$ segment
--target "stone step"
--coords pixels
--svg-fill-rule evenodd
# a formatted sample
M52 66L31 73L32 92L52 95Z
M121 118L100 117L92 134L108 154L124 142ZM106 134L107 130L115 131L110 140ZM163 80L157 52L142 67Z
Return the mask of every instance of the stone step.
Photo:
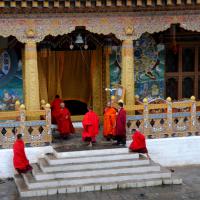
M158 165L147 165L132 167L133 166L123 167L115 167L107 169L96 169L88 170L68 171L57 172L47 173L43 173L42 171L37 164L34 164L33 167L33 174L36 180L46 180L55 179L68 178L87 177L106 175L109 176L120 174L135 173L139 173L156 172L160 171L160 166Z
M128 148L114 148L110 149L94 150L75 151L67 152L58 152L54 150L54 154L56 158L73 158L77 157L79 158L93 156L99 156L112 155L116 154L115 155L126 153L130 153L129 152Z
M110 176L105 175L104 177L103 175L91 177L90 176L86 177L81 177L65 179L58 179L41 181L37 181L30 173L28 174L23 174L23 179L24 177L25 182L29 189L35 189L40 188L38 189L53 187L58 188L56 187L64 186L68 185L75 186L78 184L98 184L111 183L116 184L120 182L126 181L137 180L141 180L156 179L171 178L171 174L169 171L163 170L159 172L136 173L129 173L123 174L121 173Z
M169 181L173 184L181 184L180 179L175 178L171 178L165 179L166 178L161 179L157 179L157 178L153 179L143 180L129 180L128 182L124 181L120 181L113 183L114 182L109 183L87 184L78 184L74 186L68 185L56 187L52 187L36 189L28 189L27 185L25 184L24 180L21 175L16 175L14 178L19 192L21 197L45 196L50 195L51 195L67 193L90 192L88 191L101 191L115 189L135 188L151 186L156 186L165 184L165 180L168 180L167 185Z
M47 154L45 157L45 158L51 166L52 165L70 164L77 163L95 162L108 161L113 161L129 159L135 159L139 158L139 156L138 154L128 153L121 153L117 154L101 155L91 156L87 156L71 158L57 158L55 155L51 154Z
M130 159L119 160L115 161L111 161L95 162L95 163L91 161L92 162L75 164L61 165L51 165L46 161L47 160L42 158L42 159L39 160L39 165L42 171L46 173L49 172L68 171L86 170L97 169L109 169L113 167L119 167L132 166L132 167L140 165L147 165L150 163L149 160Z

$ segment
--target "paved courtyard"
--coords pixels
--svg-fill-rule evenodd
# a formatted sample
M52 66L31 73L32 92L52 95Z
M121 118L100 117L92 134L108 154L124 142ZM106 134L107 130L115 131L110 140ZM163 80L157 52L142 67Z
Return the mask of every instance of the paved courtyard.
M187 200L191 199L200 200L200 166L188 166L186 167L178 167L172 168L175 174L183 178L183 185L176 185L162 186L143 188L131 189L119 190L115 190L100 192L92 192L73 194L68 194L56 196L41 197L27 198L19 198L17 190L15 184L12 180L4 180L0 182L0 200L21 200L19 199L27 200Z

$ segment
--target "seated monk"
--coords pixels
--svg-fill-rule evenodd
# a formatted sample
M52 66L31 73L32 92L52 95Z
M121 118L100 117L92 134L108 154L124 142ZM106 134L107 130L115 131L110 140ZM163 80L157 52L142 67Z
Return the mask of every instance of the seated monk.
M132 142L129 147L129 149L131 152L135 152L139 153L146 154L148 159L150 159L149 154L148 156L148 151L146 147L146 145L145 136L137 130L135 129L133 129L132 132L134 132L132 136L133 141Z
M64 103L62 103L61 102L60 107L59 113L57 118L58 130L59 131L61 136L66 136L70 134L70 133L74 133L75 132L71 119L71 115L68 109L66 108Z
M57 124L57 120L60 110L60 105L62 102L62 100L61 100L59 95L56 95L54 100L51 104L51 110L52 120L52 124Z
M14 154L13 161L14 167L18 173L25 173L32 170L32 167L30 165L25 153L25 149L23 140L22 139L22 134L18 134L17 136L17 140L15 142L13 146L13 150Z
M111 107L111 103L109 102L108 102L104 112L104 125L103 134L104 136L107 140L114 139L115 135L116 120L116 116L117 112L115 108L113 107Z
M88 109L89 111L85 114L82 122L83 126L82 140L88 142L89 142L89 146L91 146L93 145L91 144L96 142L96 136L98 135L99 131L99 118L97 114L92 110L92 107L88 107Z

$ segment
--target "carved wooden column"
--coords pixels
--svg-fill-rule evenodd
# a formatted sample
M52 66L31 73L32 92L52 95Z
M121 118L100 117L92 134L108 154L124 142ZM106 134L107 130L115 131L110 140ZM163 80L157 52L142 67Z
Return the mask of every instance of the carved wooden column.
M134 57L133 40L131 39L127 39L123 41L122 46L122 85L125 89L125 102L127 109L133 105L135 104L134 99Z
M38 69L37 62L37 53L36 42L32 40L28 40L25 45L25 77L25 103L27 110L39 110L40 108L39 89Z

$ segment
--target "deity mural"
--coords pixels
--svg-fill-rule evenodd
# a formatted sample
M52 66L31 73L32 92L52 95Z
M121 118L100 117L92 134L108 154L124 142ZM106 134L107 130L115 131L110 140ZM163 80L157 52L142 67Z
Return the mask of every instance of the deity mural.
M21 60L14 50L8 50L2 49L0 52L0 110L14 110L15 106L15 102L18 100L23 103L23 90L22 69L22 62Z
M144 33L134 44L134 54L135 82L135 94L138 95L140 100L142 100L147 97L147 98L151 99L158 98L164 98L164 82L165 84L164 77L165 55L165 49L164 45L160 44L156 44L155 40L152 38L150 34L146 33Z
M111 87L116 84L120 84L121 80L121 65L120 67L121 63L121 47L119 46L112 46L111 50L110 59L110 81Z

